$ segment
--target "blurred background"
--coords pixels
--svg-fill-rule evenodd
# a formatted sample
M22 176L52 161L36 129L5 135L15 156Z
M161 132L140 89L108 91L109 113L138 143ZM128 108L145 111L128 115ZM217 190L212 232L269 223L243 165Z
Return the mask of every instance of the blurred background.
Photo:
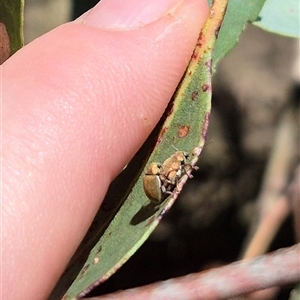
M268 251L295 244L299 238L299 228L291 207L299 211L299 109L300 87L299 62L299 42L295 39L285 37L266 32L252 25L248 25L237 46L219 65L213 83L213 106L207 142L199 162L199 170L194 173L194 180L189 180L178 200L149 239L127 263L110 279L93 292L94 295L137 286L194 272L229 263L243 257L251 239L253 232L263 217L276 206L280 195L287 195L289 206L281 220L273 220L278 226ZM25 0L25 43L29 42L51 29L77 17L99 2L95 0ZM290 286L271 295L269 299L288 299Z

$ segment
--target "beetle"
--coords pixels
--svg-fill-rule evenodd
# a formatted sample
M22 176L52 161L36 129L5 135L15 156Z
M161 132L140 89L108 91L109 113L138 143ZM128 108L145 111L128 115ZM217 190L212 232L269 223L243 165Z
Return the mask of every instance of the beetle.
M164 161L163 164L153 162L149 165L143 178L143 185L145 193L150 200L154 203L161 203L168 195L172 193L178 182L183 172L186 172L185 168L188 164L187 163L188 153L180 151L177 151Z
M160 203L162 200L162 193L163 195L162 184L161 179L159 175L161 170L161 165L157 163L151 163L147 169L146 173L143 178L143 185L145 193L150 200L155 203Z
M182 171L187 164L186 163L188 156L188 152L177 151L167 159L164 162L161 167L161 171L160 172L161 178L165 180L165 182L169 183L170 184L175 185L182 174Z

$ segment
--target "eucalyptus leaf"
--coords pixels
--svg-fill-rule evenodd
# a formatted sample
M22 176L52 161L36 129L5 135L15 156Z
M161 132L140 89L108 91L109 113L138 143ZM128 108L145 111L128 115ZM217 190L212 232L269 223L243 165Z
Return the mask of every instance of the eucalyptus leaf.
M10 42L10 55L14 54L18 50L23 46L24 42L23 31L24 9L24 0L0 0L0 22L3 23L8 34Z
M215 70L217 63L231 51L237 43L240 35L245 28L248 22L252 22L256 20L266 0L230 0L228 6L226 15L222 26L220 30L218 38L213 55L213 70Z
M259 14L258 20L252 23L255 25L267 31L279 34L290 37L299 38L300 36L299 29L300 31L300 23L299 6L300 8L299 0L284 0L286 1L278 0L266 0L265 4L262 10Z

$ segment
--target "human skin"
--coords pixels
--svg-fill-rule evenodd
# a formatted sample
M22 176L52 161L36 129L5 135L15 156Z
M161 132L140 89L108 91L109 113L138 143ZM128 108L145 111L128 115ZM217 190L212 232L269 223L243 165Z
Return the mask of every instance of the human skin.
M2 299L8 300L27 299L46 299L89 227L104 197L110 183L132 157L145 140L160 118L188 63L201 28L207 16L208 9L206 0L127 0L103 0L82 18L59 27L24 47L4 63L1 70L2 126L2 229L1 287Z

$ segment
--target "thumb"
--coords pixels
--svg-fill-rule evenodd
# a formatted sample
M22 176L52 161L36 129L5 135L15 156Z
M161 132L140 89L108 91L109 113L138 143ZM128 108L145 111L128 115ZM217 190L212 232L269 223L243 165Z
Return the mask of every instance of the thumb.
M207 15L207 0L189 0L127 0L102 0L97 6L76 21L61 26L26 46L5 62L2 68L2 90L3 190L3 299L44 299L50 291L88 228L104 196L110 182L135 153L159 120L183 73L190 58L201 27Z

